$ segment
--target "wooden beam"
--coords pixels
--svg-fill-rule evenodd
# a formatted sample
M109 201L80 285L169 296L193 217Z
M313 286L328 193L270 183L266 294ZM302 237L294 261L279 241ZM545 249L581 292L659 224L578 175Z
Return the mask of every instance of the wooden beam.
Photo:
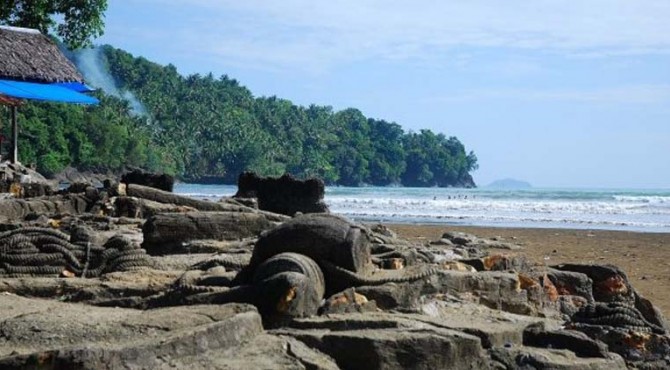
M12 151L10 154L10 161L14 164L18 162L18 137L17 114L17 105L12 105L11 108L11 113L12 147Z

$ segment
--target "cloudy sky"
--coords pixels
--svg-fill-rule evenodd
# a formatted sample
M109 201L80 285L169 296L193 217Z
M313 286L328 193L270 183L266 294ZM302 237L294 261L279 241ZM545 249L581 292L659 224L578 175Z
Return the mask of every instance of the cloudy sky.
M182 74L202 73L227 74L249 88L256 96L275 95L302 105L329 105L337 109L356 107L367 116L397 122L407 130L428 129L457 137L479 157L480 168L473 175L480 186L507 176L528 181L539 187L625 187L670 188L670 0L508 1L349 0L329 1L285 0L281 1L235 0L111 0L106 17L106 34L95 42L107 43L162 64L173 63Z

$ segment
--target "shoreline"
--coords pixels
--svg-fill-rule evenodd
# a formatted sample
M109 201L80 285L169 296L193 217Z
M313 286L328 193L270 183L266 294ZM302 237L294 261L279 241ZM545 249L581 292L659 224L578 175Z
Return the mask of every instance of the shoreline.
M396 220L367 218L362 218L339 212L333 212L362 223L367 224L379 224L392 225L415 226L430 226L450 228L456 228L460 227L469 228L500 229L540 229L559 230L604 231L660 234L670 234L670 228L665 228L641 227L625 225L620 225L619 228L609 227L607 225L566 223L565 224L557 223L525 222L513 222L507 223L503 222L497 223L480 223L465 221L460 222L452 221L428 221L404 220L400 219Z
M535 188L517 191L506 191L491 189L481 189L381 187L358 188L354 187L326 187L323 200L332 212L343 215L358 222L370 223L377 222L393 224L431 224L449 227L471 226L505 228L540 228L617 230L650 233L670 233L670 223L665 216L670 214L670 190L642 189L577 189L565 188L549 189ZM236 193L235 185L207 185L180 183L174 189L175 193L214 201Z
M630 282L639 293L649 299L661 310L666 317L670 317L670 233L660 233L591 229L502 227L419 224L382 223L402 237L415 241L426 242L440 239L442 234L447 231L461 231L481 237L500 237L506 241L521 245L524 248L519 251L499 250L492 249L491 253L513 254L518 253L527 256L531 262L542 265L554 265L564 263L582 263L611 264L619 267L627 274Z

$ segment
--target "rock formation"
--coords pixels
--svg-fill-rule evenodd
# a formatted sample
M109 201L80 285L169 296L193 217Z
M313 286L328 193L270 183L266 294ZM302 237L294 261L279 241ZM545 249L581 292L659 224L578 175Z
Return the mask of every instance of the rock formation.
M586 264L538 265L526 260L519 246L447 231L441 239L423 244L404 241L383 225L362 225L337 215L318 213L290 217L249 207L235 201L202 202L145 186L130 184L124 187L92 190L90 186L74 187L56 197L0 201L0 298L0 368L70 368L319 369L622 369L629 368L662 369L670 367L670 340L668 324L659 311L633 288L624 272L614 266ZM491 248L506 249L506 254L493 253Z
M323 200L325 192L325 186L323 181L319 179L313 178L305 180L299 180L288 174L278 178L268 177L260 177L252 172L244 172L239 176L238 183L238 191L234 197L237 198L257 198L259 209L281 214L292 216L297 212L304 213L317 213L328 212L328 209Z

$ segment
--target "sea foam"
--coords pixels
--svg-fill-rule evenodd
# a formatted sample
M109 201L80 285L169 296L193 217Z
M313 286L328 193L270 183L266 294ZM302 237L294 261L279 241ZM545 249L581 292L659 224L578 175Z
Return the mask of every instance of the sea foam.
M374 187L360 188L338 187L326 187L325 200L331 211L355 219L373 222L380 221L391 223L434 223L496 226L586 228L625 230L652 232L670 232L670 190L554 189L537 189L509 190L428 188ZM237 190L235 186L217 185L177 184L174 192L198 198L214 198L233 195Z

